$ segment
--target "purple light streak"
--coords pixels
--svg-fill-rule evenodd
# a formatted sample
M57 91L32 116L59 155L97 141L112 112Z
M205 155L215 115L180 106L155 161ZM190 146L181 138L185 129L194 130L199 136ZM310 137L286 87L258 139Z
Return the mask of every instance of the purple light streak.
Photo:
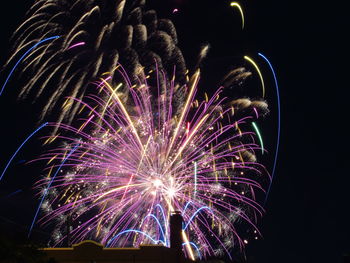
M74 44L67 48L67 50L69 50L76 47L85 45L87 43L83 42L79 42L75 44Z
M228 254L231 247L236 244L243 248L244 244L236 227L239 219L246 222L255 230L255 216L263 214L263 208L255 199L255 191L264 191L258 180L267 175L263 166L255 161L254 152L261 149L252 138L254 133L250 131L237 132L237 125L246 126L253 120L253 116L237 117L231 115L231 108L225 108L226 98L217 99L223 90L219 88L207 102L200 102L198 107L193 107L199 78L190 83L179 108L173 100L175 89L172 81L165 90L159 85L154 98L146 81L133 88L122 66L117 69L124 78L129 96L128 100L122 100L110 85L107 78L96 84L101 91L99 95L88 95L82 101L72 98L84 107L85 117L80 128L63 124L57 125L64 135L57 136L57 140L65 142L65 146L57 147L36 159L49 162L47 170L57 169L55 174L49 182L45 179L38 181L36 187L45 190L38 209L32 224L32 228L40 207L45 211L39 223L44 225L58 218L64 218L68 215L72 216L72 242L78 242L87 238L92 238L110 246L135 246L152 241L162 241L167 245L169 230L167 219L172 212L177 210L182 212L186 225L184 229L186 235L204 257L212 255L218 247ZM64 224L59 222L53 236L54 244L59 245L66 237L61 233ZM196 179L192 175L196 166ZM162 218L163 228L158 218ZM79 144L79 148L70 149ZM213 237L208 239L207 234Z

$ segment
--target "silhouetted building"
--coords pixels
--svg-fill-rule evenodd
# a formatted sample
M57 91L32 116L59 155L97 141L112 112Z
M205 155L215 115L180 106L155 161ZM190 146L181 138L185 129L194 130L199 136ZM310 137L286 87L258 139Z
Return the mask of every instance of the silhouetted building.
M88 240L74 245L70 248L43 248L42 250L47 253L48 258L53 258L58 263L142 263L188 263L192 262L181 255L177 255L177 251L174 249L158 245L145 245L138 248L104 248L100 243Z
M170 248L174 249L177 253L178 255L182 254L182 242L183 244L182 237L182 227L183 219L181 213L181 212L176 211L172 213L170 219Z
M43 248L42 251L46 252L48 258L52 258L58 263L142 263L187 263L194 262L183 257L182 248L182 217L180 212L174 212L170 218L170 248L160 245L141 245L140 248L106 248L102 245L96 242L88 240L82 242L66 248Z

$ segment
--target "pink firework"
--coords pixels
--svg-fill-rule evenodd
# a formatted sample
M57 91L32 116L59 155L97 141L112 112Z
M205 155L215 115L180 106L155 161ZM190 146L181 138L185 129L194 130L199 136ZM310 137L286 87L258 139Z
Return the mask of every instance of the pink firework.
M249 127L254 118L267 112L267 104L263 101L251 101L247 99L230 100L222 96L223 88L219 88L212 97L201 100L196 99L197 87L200 77L199 70L193 75L185 86L176 86L174 80L157 81L166 86L147 84L148 76L132 86L123 71L119 69L125 80L115 87L111 86L107 77L97 84L99 94L86 96L82 101L75 99L81 106L80 111L86 116L77 126L59 125L62 134L46 138L46 143L62 141L61 146L41 156L38 160L46 160L49 175L36 183L42 197L40 207L44 211L38 221L41 225L54 224L52 239L54 247L61 244L67 239L66 222L70 221L69 237L72 243L87 239L93 239L107 246L120 247L158 243L169 246L169 215L175 211L180 211L184 219L183 236L185 254L191 258L228 253L234 246L242 248L244 244L239 228L240 223L248 224L257 232L255 225L257 218L264 211L256 200L256 190L264 192L261 183L270 177L263 166L257 162L256 151L262 150L256 141L256 135ZM156 79L165 78L163 73L154 71L150 73Z

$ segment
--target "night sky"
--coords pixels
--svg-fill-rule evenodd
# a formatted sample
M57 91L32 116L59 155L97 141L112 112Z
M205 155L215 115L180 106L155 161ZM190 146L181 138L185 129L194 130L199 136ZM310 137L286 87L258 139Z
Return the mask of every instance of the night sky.
M280 1L268 0L240 1L245 13L245 31L241 31L241 21L238 10L230 7L230 1L218 0L151 0L151 4L157 8L161 16L172 18L177 28L181 48L190 67L193 63L202 43L210 43L211 51L203 66L202 88L210 92L229 67L246 63L242 58L245 54L258 59L258 51L267 56L273 64L279 81L282 109L282 131L277 170L266 208L266 215L258 222L264 238L249 243L246 252L247 258L256 263L333 262L342 262L343 254L350 253L349 180L348 164L349 148L349 132L347 127L348 73L346 61L345 36L349 31L349 22L341 11L346 8L322 1L307 1L307 4L289 0ZM31 187L40 168L32 164L29 168L22 163L40 152L39 141L32 140L15 159L0 185L0 219L3 225L18 228L30 224L35 203L26 198L34 194ZM34 129L38 111L29 103L16 101L17 88L13 80L0 98L1 137L0 152L0 171L25 137ZM2 66L9 54L9 39L14 29L20 24L31 1L11 0L3 4L0 12L1 52L0 61ZM271 113L262 128L264 138L271 151L267 165L271 168L276 132L276 105L271 74L266 66L262 66L267 85ZM1 86L6 77L0 74ZM174 8L180 9L177 13L171 14Z

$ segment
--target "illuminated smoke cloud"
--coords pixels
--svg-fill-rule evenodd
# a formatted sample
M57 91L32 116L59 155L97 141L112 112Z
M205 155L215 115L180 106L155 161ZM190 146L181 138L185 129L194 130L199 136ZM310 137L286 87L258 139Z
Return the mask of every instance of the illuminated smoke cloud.
M73 98L82 98L90 83L94 81L104 73L108 76L113 84L117 83L121 78L116 69L119 63L122 63L132 83L138 83L138 78L142 78L157 68L164 71L167 79L173 78L174 69L177 82L181 87L186 81L186 65L181 51L177 46L177 33L171 20L158 18L155 10L148 10L144 0L117 0L113 1L101 0L40 0L35 2L27 13L27 18L13 34L13 52L5 67L10 68L21 55L40 41L51 36L60 36L56 39L40 44L26 56L16 70L17 77L16 81L24 83L18 98L29 100L43 106L40 121L50 114L56 114L59 122L63 121L71 123L78 111L78 107ZM70 101L65 101L65 97L70 97ZM165 82L161 77L160 81Z

